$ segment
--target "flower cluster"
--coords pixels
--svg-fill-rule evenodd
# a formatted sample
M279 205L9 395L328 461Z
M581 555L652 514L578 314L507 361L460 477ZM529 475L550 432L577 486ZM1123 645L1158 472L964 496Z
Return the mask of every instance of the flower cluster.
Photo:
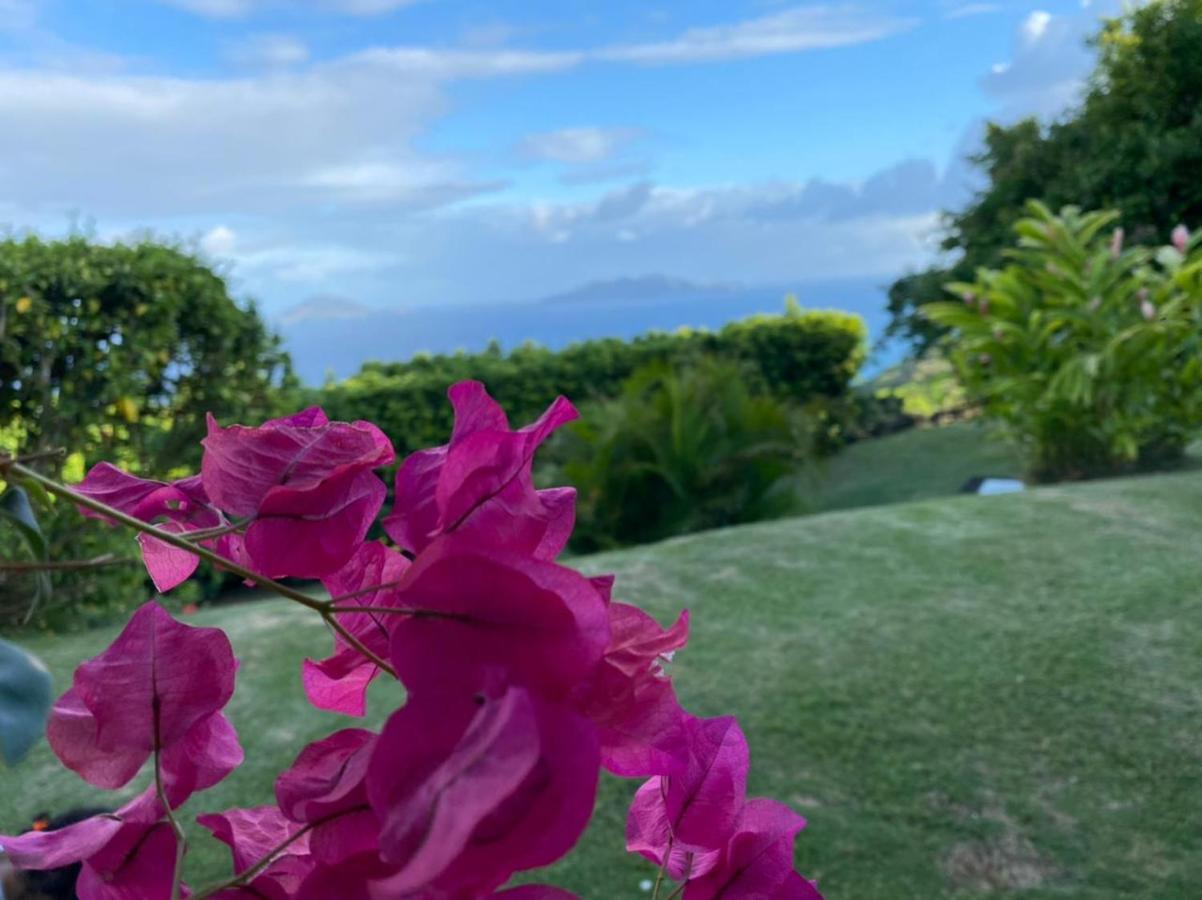
M368 684L381 673L403 684L405 699L379 732L345 727L305 747L275 783L275 804L203 815L198 822L231 848L235 873L227 882L191 895L198 898L502 898L540 900L571 897L560 889L538 886L502 889L514 874L552 864L574 847L592 815L600 771L644 779L629 814L628 849L653 861L686 900L819 897L813 886L793 871L793 841L805 820L774 800L746 799L748 745L733 718L699 719L682 710L664 666L688 639L688 613L666 630L640 609L612 599L613 577L589 578L555 561L573 529L574 491L535 488L531 472L534 451L576 412L562 397L534 424L515 430L478 382L450 388L456 423L448 445L408 456L397 472L393 509L381 522L389 541L365 541L387 493L375 470L394 461L388 439L370 423L332 423L316 408L254 428L208 426L201 475L168 484L140 479L102 463L77 488L92 515L147 523L139 539L148 571L161 592L180 584L197 568L193 545L256 577L319 578L332 599L316 605L338 630L330 656L302 663L302 685L314 707L363 716ZM152 759L154 783L122 809L58 831L0 838L16 865L43 869L82 860L79 896L87 900L181 896L179 861L185 849L174 811L193 794L218 782L242 761L237 738L221 710L233 693L236 661L221 631L180 625L152 601L138 611L108 651L77 669L73 686L54 707L47 736L64 764L98 787L122 788Z

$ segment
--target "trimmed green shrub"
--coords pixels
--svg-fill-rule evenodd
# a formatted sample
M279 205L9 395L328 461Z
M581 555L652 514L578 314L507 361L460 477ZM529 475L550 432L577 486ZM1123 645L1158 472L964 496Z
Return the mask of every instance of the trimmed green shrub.
M948 286L961 300L923 307L934 321L953 330L945 346L971 400L980 403L985 414L1003 422L1026 451L1032 475L1047 480L1095 476L1173 463L1202 424L1202 244L1180 228L1174 233L1174 246L1122 248L1122 230L1110 232L1116 213L1086 213L1067 206L1058 217L1040 203L1030 203L1027 216L1014 227L1019 240L1003 270L979 270L976 282Z
M562 465L559 473L578 490L577 524L572 548L582 551L645 542L694 531L768 518L795 510L799 504L798 480L812 456L813 440L809 420L791 404L752 390L741 366L729 361L704 358L683 368L657 363L640 369L627 381L619 398L591 406L581 420L570 425L552 452Z
M446 385L465 379L482 380L516 423L531 421L544 411L547 397L562 393L578 403L614 398L636 369L657 363L679 368L709 355L741 366L752 390L801 404L844 396L863 359L866 333L860 317L834 311L804 311L792 303L783 315L760 315L730 324L717 331L691 330L648 334L629 341L606 339L585 341L555 352L529 343L505 355L496 344L484 353L420 356L404 363L369 363L354 377L325 389L319 400L333 418L348 420L364 419L379 423L401 453L445 442L453 422L445 397Z
M223 280L200 260L176 248L149 241L105 246L77 236L49 242L35 237L0 240L0 439L15 438L24 452L64 446L82 455L86 467L103 458L127 462L157 475L197 461L197 440L204 435L206 410L221 418L253 420L275 412L280 386L292 384L288 359L254 307L233 301Z

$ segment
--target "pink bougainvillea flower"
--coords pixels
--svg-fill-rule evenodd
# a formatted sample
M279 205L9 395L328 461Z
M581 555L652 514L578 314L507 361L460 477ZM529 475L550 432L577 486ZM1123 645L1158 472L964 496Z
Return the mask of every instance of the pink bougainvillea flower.
M255 568L273 577L323 577L340 569L355 552L383 503L385 488L371 470L393 462L394 448L379 429L367 422L331 423L320 409L313 408L287 418L274 420L254 429L242 426L220 427L210 415L202 465L203 484L214 504L229 515L251 519L245 535L245 549Z
M220 711L233 692L236 664L227 638L219 629L191 627L177 622L153 601L141 607L106 651L77 667L73 684L53 708L47 730L48 741L64 763L94 785L116 789L128 783L151 756L156 755L163 796L174 809L194 794L219 782L242 762L243 755L232 726ZM95 816L59 830L0 838L8 857L21 868L46 869L82 861L78 892L83 900L122 900L129 897L163 898L170 897L176 839L171 828L162 821L165 811L157 788L153 784L114 813Z
M228 522L209 502L199 475L168 483L140 478L129 474L103 461L93 467L74 489L80 493L164 530L181 533L225 526ZM164 594L186 580L196 570L199 560L195 555L146 534L139 534L137 539L148 571L157 589ZM110 518L81 506L83 515L114 524ZM218 549L217 541L202 541L212 549Z
M497 667L507 671L507 678L550 698L564 698L594 671L608 645L610 633L606 604L594 585L577 572L547 561L474 547L463 538L444 538L421 554L405 575L395 599L399 606L423 610L421 614L392 617L391 659L399 677L411 691L438 682L464 667Z
M165 811L153 784L115 812L101 814L53 831L33 831L14 837L0 836L0 845L8 858L20 868L37 870L57 868L77 862L83 863L76 891L81 900L127 900L135 897L150 900L167 900L171 893L176 841L173 829L164 820ZM174 809L186 801L193 791L213 785L241 763L241 752L209 751L205 760L195 760L191 754L199 752L208 739L188 740L175 745L162 757L164 791ZM188 733L194 736L207 725L204 721ZM225 719L214 716L208 722Z
M415 696L391 717L379 739L368 774L368 795L381 823L381 857L395 868L392 875L377 882L373 892L380 897L407 896L407 892L431 890L430 896L484 896L504 883L516 871L547 865L573 847L591 815L596 793L599 756L595 728L566 708L546 703L521 687L503 685L495 676L474 693L462 690L459 684Z
M385 531L402 547L418 554L438 535L453 532L475 534L491 546L548 559L556 557L566 543L573 526L575 493L570 487L536 491L530 472L535 451L555 429L577 417L576 409L564 398L558 398L537 422L512 432L505 414L479 382L465 381L452 386L447 393L455 411L455 425L449 444L409 455L397 474L394 511L384 522Z
M793 847L796 835L806 824L804 819L783 804L770 799L758 798L748 801L744 806L738 824L717 865L688 884L683 896L689 900L822 900L815 886L793 871Z
M246 872L274 853L274 859L244 887L232 888L215 895L223 900L254 897L282 900L295 896L299 887L315 865L309 854L309 833L304 827L290 820L274 805L248 809L232 809L224 812L197 816L197 822L231 848L235 874Z
M655 776L639 787L631 807L627 827L627 848L661 865L671 847L668 873L678 879L699 876L713 868L735 829L744 805L749 758L747 743L736 721L731 717L704 719L689 717L683 723L688 757L670 776Z
M333 654L322 661L305 660L302 676L305 690L311 703L318 708L360 717L366 713L366 693L368 686L381 670L337 634ZM343 568L322 581L333 598L349 594L355 595L345 604L363 607L396 605L397 583L410 564L405 557L377 542L370 542L362 545ZM339 622L368 648L383 659L389 655L391 629L396 615L349 612L338 614ZM389 586L378 590L362 592L377 585Z
M582 694L580 709L599 726L602 745L602 763L612 773L626 777L668 774L685 753L684 714L677 701L670 681L664 673L663 666L688 640L688 612L683 612L671 629L664 629L650 616L635 607L622 603L611 603L608 608L612 637L600 666Z
M285 817L295 823L312 824L342 812L366 806L366 791L364 781L369 761L377 736L372 732L362 729L342 729L305 747L289 769L278 777L275 788L279 808Z
M77 667L72 687L62 696L51 712L46 735L62 762L94 786L115 789L128 783L157 748L163 755L184 744L196 728L208 735L216 728L225 736L215 746L222 755L229 753L225 740L233 732L222 717L220 726L211 721L232 696L237 665L228 638L220 629L189 626L175 621L161 606L151 601L138 609L108 650Z

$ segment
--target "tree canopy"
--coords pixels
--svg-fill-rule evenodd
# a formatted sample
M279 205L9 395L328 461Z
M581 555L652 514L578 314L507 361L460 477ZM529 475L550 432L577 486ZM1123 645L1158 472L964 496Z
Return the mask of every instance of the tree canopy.
M943 329L918 312L918 306L945 298L944 284L972 279L978 267L997 265L1028 199L1040 199L1053 209L1072 204L1087 209L1116 209L1129 238L1140 241L1163 241L1176 224L1202 226L1202 40L1202 0L1157 0L1105 21L1090 41L1098 57L1079 106L1049 125L1028 118L1011 125L989 124L981 152L971 159L987 176L987 185L962 210L945 213L943 246L948 261L897 280L889 289L890 336L907 339L921 352L942 334Z

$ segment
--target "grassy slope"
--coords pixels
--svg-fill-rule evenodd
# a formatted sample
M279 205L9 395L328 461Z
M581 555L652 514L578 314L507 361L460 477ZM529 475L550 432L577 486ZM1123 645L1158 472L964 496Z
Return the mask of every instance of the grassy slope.
M955 494L973 476L1021 476L1023 468L1017 451L984 425L973 422L962 422L939 428L915 428L882 438L853 444L825 463L815 503L818 510L841 509L901 502Z
M697 715L738 714L752 744L752 791L778 796L805 812L811 824L798 843L798 862L834 898L926 898L1023 891L1023 897L1191 897L1202 880L1198 722L1202 707L1202 560L1197 552L1202 475L1184 474L1046 489L1020 496L951 499L838 513L716 532L582 561L589 570L618 570L620 598L638 601L665 621L684 605L694 612L693 640L674 665L682 701ZM225 624L243 661L232 713L248 751L248 764L224 784L196 800L193 811L269 801L271 780L301 744L339 723L306 707L296 676L300 655L324 652L328 639L303 611L276 601L202 612L196 622ZM622 853L624 806L632 786L607 779L593 830L550 878L588 898L635 896L648 867ZM86 796L75 777L59 771L45 747L15 773L0 773L0 825ZM63 686L75 661L102 648L111 631L35 643ZM229 864L210 842L198 845L189 862L199 881Z

